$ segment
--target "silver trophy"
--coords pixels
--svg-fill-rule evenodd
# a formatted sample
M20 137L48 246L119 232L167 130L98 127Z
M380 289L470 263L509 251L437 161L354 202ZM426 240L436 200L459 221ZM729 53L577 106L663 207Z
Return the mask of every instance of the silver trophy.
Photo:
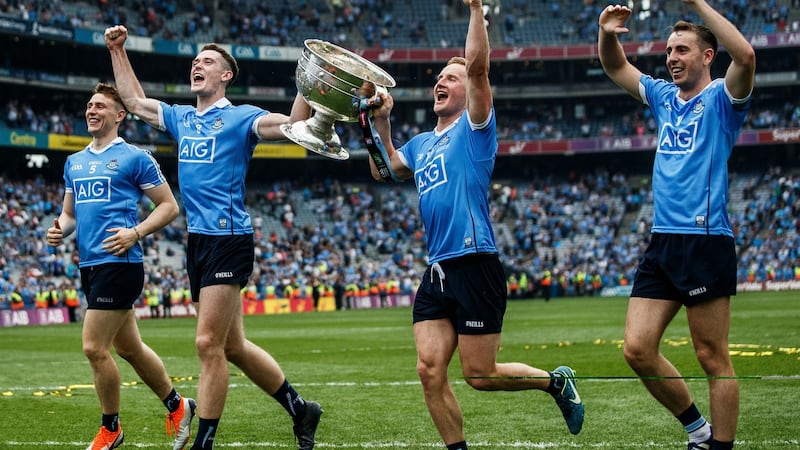
M304 42L305 47L298 61L296 72L296 87L315 112L310 119L281 126L281 130L287 138L307 149L330 158L344 160L349 159L349 153L343 146L333 127L336 121L353 122L358 121L360 100L395 86L396 82L388 73L373 63L350 51L325 41L309 39Z

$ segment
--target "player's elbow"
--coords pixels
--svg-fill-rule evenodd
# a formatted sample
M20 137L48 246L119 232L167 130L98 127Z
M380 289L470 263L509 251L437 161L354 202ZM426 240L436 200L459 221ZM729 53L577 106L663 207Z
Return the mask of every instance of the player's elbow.
M748 73L755 73L756 63L756 57L754 49L748 45L745 50L741 55L736 55L735 63L745 68Z
M128 96L122 98L125 107L128 112L137 116L151 125L153 123L153 119L156 115L154 110L148 109L147 99L135 96Z
M755 51L753 47L747 44L743 50L740 55L736 55L736 60L741 60L740 64L750 67L755 67L756 55Z
M180 209L174 197L172 199L166 200L161 201L157 203L156 211L158 212L159 223L156 227L160 228L167 225L177 218L180 212Z
M371 169L371 175L374 180L380 182L385 182L385 180L380 175L377 171L378 170L373 169L372 171Z
M169 202L169 204L167 207L167 215L168 219L167 223L171 222L177 218L180 212L179 206L178 205L176 201L171 201L173 202Z
M124 105L128 112L137 115L141 115L142 104L137 97L131 96L122 96L122 100Z

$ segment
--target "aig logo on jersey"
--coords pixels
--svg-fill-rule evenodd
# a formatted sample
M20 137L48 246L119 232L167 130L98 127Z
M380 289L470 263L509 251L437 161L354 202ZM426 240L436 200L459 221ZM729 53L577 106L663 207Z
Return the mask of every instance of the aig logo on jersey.
M205 163L209 164L213 163L215 147L215 137L183 137L180 142L178 158L179 162L194 163Z
M73 191L74 199L76 204L94 202L109 202L111 198L111 177L92 177L90 178L82 178L73 180Z
M694 121L687 124L678 126L668 123L663 126L659 138L657 152L672 154L679 154L692 153L695 149L698 126L698 122Z
M415 172L415 177L418 190L420 196L437 187L447 182L447 175L444 163L444 154L440 154L430 160L426 165Z

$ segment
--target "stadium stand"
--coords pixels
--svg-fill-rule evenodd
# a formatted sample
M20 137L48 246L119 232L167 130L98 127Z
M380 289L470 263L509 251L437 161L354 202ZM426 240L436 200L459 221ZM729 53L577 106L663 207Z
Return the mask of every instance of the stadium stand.
M216 2L154 1L122 1L84 2L26 2L4 1L0 6L3 15L57 26L101 30L110 25L125 24L133 34L171 40L198 42L216 42L246 45L301 46L304 39L311 36L354 48L379 46L383 48L460 47L466 19L459 3L448 0L399 2L388 0L285 0L278 2L247 0L224 0ZM578 44L595 42L597 33L596 20L601 9L612 2L576 0L549 2L530 0L493 0L485 2L493 47ZM790 0L751 2L737 0L716 2L715 6L746 34L800 32L800 5ZM629 40L646 41L659 39L677 19L696 20L684 4L664 1L636 2Z
M107 24L124 23L138 36L179 43L217 41L233 45L300 47L306 37L322 38L353 48L460 48L465 20L455 1L392 2L387 0L285 0L280 2L223 0L216 9L201 1L20 2L0 0L0 41L8 50L0 67L0 132L3 164L0 232L3 250L0 260L0 308L8 308L14 291L31 307L39 289L77 284L73 243L52 250L42 236L59 209L63 188L61 178L66 152L30 144L51 135L86 137L83 111L86 93L94 82L111 77L105 47L66 40L50 29L53 39L32 33L32 22L62 29L102 31ZM491 195L497 238L510 277L524 274L532 281L520 297L545 296L539 281L548 273L554 281L547 296L590 295L628 284L647 238L652 207L648 185L651 157L647 137L653 134L651 117L606 79L591 56L497 60L492 67L501 146ZM254 159L249 177L248 205L257 231L257 262L252 284L262 299L271 288L281 293L288 284L300 289L317 277L331 284L337 276L362 288L389 277L412 293L425 264L425 233L416 211L416 195L411 184L385 185L369 181L359 131L350 124L337 124L337 131L355 156L351 161L337 165L313 156L302 161ZM756 3L725 1L727 14L749 35L768 43L759 47L758 75L752 113L745 128L751 140L737 147L732 158L730 216L736 233L740 281L800 280L800 164L797 147L800 137L798 2L776 1ZM509 0L487 3L492 41L496 47L593 45L597 12L607 2L568 0L553 2ZM441 61L398 61L380 61L398 80L395 139L400 143L432 124L428 91ZM231 100L252 102L282 112L294 94L294 62L240 58L243 76ZM182 270L185 233L181 220L144 241L150 278L168 290L182 290L187 284ZM179 86L184 84L191 54L167 55L157 52L130 53L154 97L190 102ZM664 30L678 18L690 18L678 3L650 1L648 9L640 8L628 40L646 43L663 38ZM125 139L153 149L170 181L177 186L173 142L131 117L123 131ZM657 73L664 57L656 51L633 56L647 70ZM584 143L593 144L592 151L571 151ZM557 151L527 152L528 147L548 149L553 144ZM23 24L24 31L8 31L8 26Z

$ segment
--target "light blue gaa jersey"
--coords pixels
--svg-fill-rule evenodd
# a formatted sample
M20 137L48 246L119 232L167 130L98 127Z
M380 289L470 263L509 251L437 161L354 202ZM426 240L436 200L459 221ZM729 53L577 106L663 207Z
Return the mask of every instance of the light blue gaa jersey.
M208 235L240 235L253 233L250 217L245 208L245 178L254 149L259 140L255 130L258 117L267 114L265 110L249 105L233 106L228 99L222 98L206 111L199 113L194 106L160 104L159 118L160 128L170 133L178 143L178 163L179 185L186 214L188 232Z
M727 162L746 118L750 105L750 96L744 99L734 99L727 90L723 79L716 79L694 98L684 101L678 97L678 87L673 83L643 75L640 79L640 96L653 113L659 130L654 164L652 185L654 202L654 213L653 232L679 234L704 234L733 236L727 211L728 191L728 177Z
M421 133L410 140L398 150L404 163L412 171L418 192L420 213L425 226L430 263L436 262L478 252L497 252L494 235L489 216L488 191L497 152L496 125L494 109L485 124L471 125L466 110L460 118L441 133L433 131Z
M105 263L143 262L142 247L137 243L123 256L117 256L102 250L102 241L112 235L106 230L117 227L132 228L138 223L138 203L142 198L143 192L164 183L165 179L157 163L150 153L125 142L122 138L118 137L103 149L95 150L90 147L69 156L66 161L64 173L65 191L73 195L75 216L77 225L75 233L80 259L79 267L87 267Z

